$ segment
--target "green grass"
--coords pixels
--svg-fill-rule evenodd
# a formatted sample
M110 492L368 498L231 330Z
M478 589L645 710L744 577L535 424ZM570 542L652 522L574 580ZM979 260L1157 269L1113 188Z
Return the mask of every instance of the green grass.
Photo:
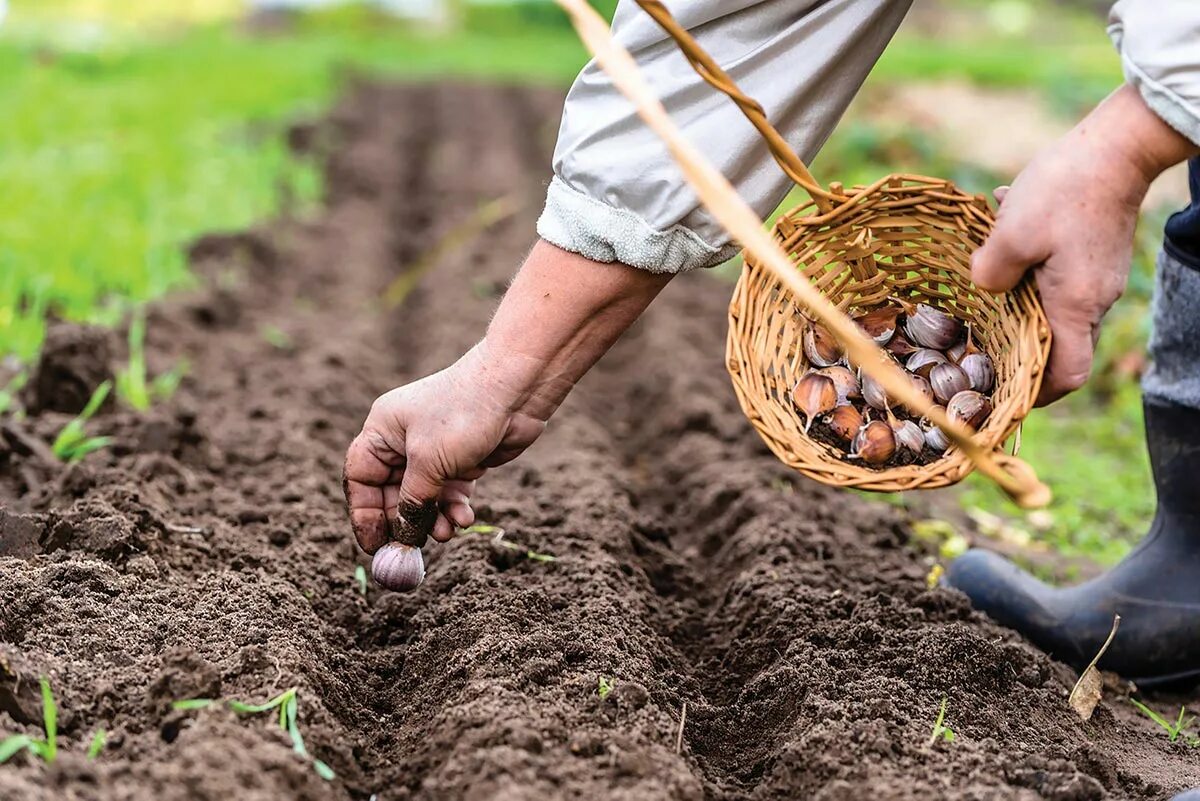
M298 726L299 715L298 708L298 688L293 687L259 705L235 700L225 702L230 709L239 714L258 714L278 710L279 727L289 735L295 753L305 759L310 761L315 772L324 780L330 781L337 777L334 772L324 761L311 757ZM206 708L222 702L215 699L203 698L177 700L171 704L174 710L192 711Z
M26 751L47 764L53 763L57 757L58 749L57 732L58 710L48 679L44 677L39 680L43 705L43 724L44 738L34 738L27 735L12 735L0 741L0 765L22 751Z
M584 60L582 48L566 30L542 25L494 33L470 30L449 37L432 37L360 14L344 13L306 21L286 37L247 38L231 27L192 28L166 39L111 38L94 49L65 44L38 28L36 34L16 26L0 43L0 101L7 122L0 129L0 352L28 360L36 354L43 334L45 313L52 311L71 319L116 323L134 306L189 282L182 247L195 236L214 230L243 228L279 212L285 200L302 208L319 198L320 182L314 166L291 156L281 135L287 120L317 115L330 103L348 71L362 70L415 78L437 74L482 75L498 79L519 77L566 83Z
M86 424L96 413L104 403L112 388L111 382L106 380L100 384L92 394L83 410L62 428L52 444L51 449L54 455L63 462L72 463L80 461L89 454L106 447L113 441L110 437L103 436L95 437L86 434Z

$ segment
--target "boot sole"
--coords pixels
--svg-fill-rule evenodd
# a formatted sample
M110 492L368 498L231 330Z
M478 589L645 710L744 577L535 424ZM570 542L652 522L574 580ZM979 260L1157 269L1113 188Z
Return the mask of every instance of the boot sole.
M1129 678L1140 689L1165 690L1189 690L1200 684L1200 668L1171 674L1140 678Z

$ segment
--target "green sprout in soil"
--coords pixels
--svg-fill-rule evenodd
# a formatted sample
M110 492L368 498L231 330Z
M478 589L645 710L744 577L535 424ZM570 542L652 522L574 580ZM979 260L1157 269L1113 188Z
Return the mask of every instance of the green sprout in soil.
M0 741L0 765L22 751L27 751L47 764L53 763L57 755L57 706L48 680L43 677L40 682L43 705L43 717L44 739L33 738L26 735L14 735Z
M91 741L86 754L88 760L92 760L96 759L103 749L107 741L107 733L105 729L101 728L96 731Z
M955 738L955 734L944 722L948 702L948 698L944 696L929 739L928 743L931 747L937 742L939 738L948 743L952 743Z
M368 593L368 587L367 574L365 568L361 565L357 565L354 572L355 579L357 583L361 595L365 597Z
M251 704L231 699L225 703L233 711L240 714L258 714L279 709L279 727L290 735L294 752L311 762L316 773L324 780L331 782L337 775L325 762L314 758L309 754L298 726L298 688L292 687L279 695L261 704ZM216 699L197 698L175 701L172 705L173 709L186 711L205 708L221 702Z
M545 563L557 561L557 557L550 554L537 552L505 539L505 530L496 526L485 524L475 524L460 531L460 535L477 534L492 535L493 543L508 550L519 552L528 560Z
M70 463L78 462L89 454L108 446L113 440L109 437L89 437L86 433L86 424L105 401L111 390L111 382L105 381L98 386L80 414L65 425L52 444L52 450L55 456L61 460Z
M1187 734L1186 730L1190 727L1195 720L1195 716L1186 716L1186 707L1181 706L1178 717L1173 724L1146 705L1134 699L1130 699L1131 703L1145 715L1165 730L1170 742L1176 742L1181 735L1186 735L1185 742L1192 747L1200 746L1200 737Z
M118 371L117 378L117 395L136 411L147 411L154 400L166 400L174 394L187 371L187 363L182 361L170 370L156 377L152 380L148 380L145 353L145 317L138 313L131 319L128 336L129 358L128 366Z
M3 414L11 408L16 400L17 393L23 388L28 381L28 373L23 370L11 378L0 390L0 414Z
M266 324L260 330L260 334L264 341L272 347L280 351L288 351L292 350L294 343L291 337L283 330L276 325Z
M607 678L603 676L598 676L598 694L601 701L606 700L613 690L615 686L615 680Z

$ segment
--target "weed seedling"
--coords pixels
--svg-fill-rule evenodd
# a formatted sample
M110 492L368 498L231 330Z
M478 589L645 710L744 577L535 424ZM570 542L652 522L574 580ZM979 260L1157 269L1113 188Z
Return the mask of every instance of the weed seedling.
M98 729L92 739L86 754L88 760L92 760L96 759L103 749L107 740L107 733L105 729Z
M1171 742L1175 742L1195 720L1195 716L1186 717L1186 707L1182 706L1174 725L1153 710L1135 699L1130 699L1131 703L1144 714L1164 729ZM1191 745L1200 744L1200 738L1190 737L1186 740Z
M336 777L335 773L325 762L314 758L309 754L298 726L298 688L293 687L273 698L260 704L252 704L235 700L226 701L228 708L239 714L258 714L279 709L279 727L290 735L294 752L311 762L316 773L324 780L330 781ZM192 710L201 709L219 703L216 699L198 698L175 701L171 707L178 710Z
M96 388L85 407L78 416L68 422L58 434L52 445L52 451L56 457L65 462L71 463L78 462L89 454L110 445L111 437L89 437L86 433L86 423L95 414L106 399L111 389L111 382L105 381Z
M119 397L132 408L138 411L147 411L154 400L166 400L174 394L187 371L187 363L183 360L170 370L148 381L145 353L145 319L140 313L131 318L128 337L129 357L128 366L118 371L117 378L117 392Z
M355 579L357 583L361 595L366 597L368 593L368 587L367 574L365 568L361 565L357 565L354 572Z
M260 330L260 334L265 342L277 350L284 351L291 351L294 345L292 338L283 330L277 326L269 324L263 326Z
M598 694L601 701L606 700L613 690L615 686L615 681L600 675L598 678Z
M948 743L954 742L955 734L944 722L948 702L948 698L944 696L929 739L928 743L931 747L937 742L939 738Z
M557 557L553 555L530 550L516 543L504 539L505 533L504 529L496 526L485 524L476 524L463 529L459 533L463 535L474 534L492 535L494 543L509 550L520 552L528 560L545 563L557 561Z
M17 393L24 387L28 380L28 372L22 371L15 376L2 388L0 388L0 414L4 413L12 407L16 399Z
M0 765L25 749L48 764L53 763L57 755L57 706L48 680L43 677L40 682L43 706L43 717L44 739L33 738L26 735L14 735L0 741Z

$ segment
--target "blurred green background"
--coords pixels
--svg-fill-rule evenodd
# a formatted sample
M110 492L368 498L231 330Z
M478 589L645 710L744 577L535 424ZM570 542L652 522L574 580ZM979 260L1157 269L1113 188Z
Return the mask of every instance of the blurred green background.
M283 212L303 213L321 202L319 169L289 153L282 136L289 121L320 115L349 75L365 73L411 78L451 74L567 85L586 57L564 18L549 1L514 3L427 0L393 4L402 14L358 4L316 8L282 18L241 0L12 0L0 35L0 259L0 386L19 377L38 351L47 314L118 326L141 304L190 281L183 254L186 243L206 231L241 228ZM813 168L820 178L852 184L897 171L946 175L972 191L986 191L1010 179L1037 150L1065 130L1121 80L1119 63L1104 32L1104 2L921 0ZM1045 543L1061 553L1110 564L1141 534L1154 508L1143 444L1137 379L1144 366L1153 257L1163 217L1184 201L1185 180L1175 172L1161 180L1148 200L1128 294L1108 317L1093 378L1084 392L1027 420L1022 451L1057 494L1051 509L1028 515L1009 504L985 480L974 477L933 507L938 515L962 518L1021 545Z

